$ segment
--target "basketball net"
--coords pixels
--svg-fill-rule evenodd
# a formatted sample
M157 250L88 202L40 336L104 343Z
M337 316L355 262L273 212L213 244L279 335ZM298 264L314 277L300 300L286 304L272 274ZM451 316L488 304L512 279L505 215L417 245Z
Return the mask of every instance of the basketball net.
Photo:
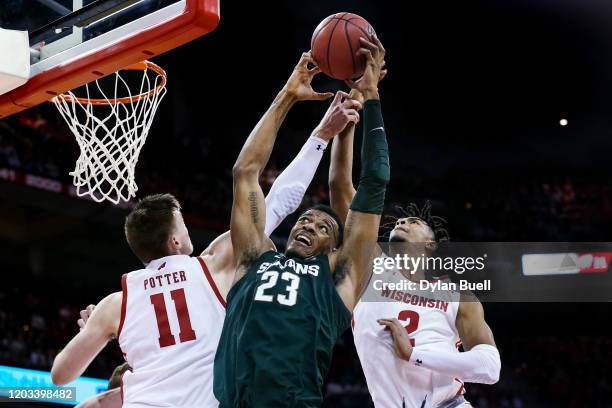
M79 197L88 195L96 202L107 200L117 204L122 200L127 201L134 198L138 189L135 179L135 169L141 149L145 142L158 106L166 92L167 77L164 70L152 62L145 61L114 73L114 95L109 95L112 91L104 90L99 79L85 85L86 97L78 97L71 91L54 97L52 101L56 106L77 140L80 150L74 171L70 172ZM142 72L141 85L130 86L122 74L126 72ZM101 98L90 98L90 85L96 96L101 95Z

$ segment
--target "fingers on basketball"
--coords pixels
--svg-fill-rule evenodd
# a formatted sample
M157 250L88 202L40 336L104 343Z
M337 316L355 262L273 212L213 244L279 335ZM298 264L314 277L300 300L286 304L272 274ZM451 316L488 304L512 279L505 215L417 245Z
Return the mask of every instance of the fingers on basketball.
M297 65L298 67L307 68L309 63L314 64L314 60L313 59L310 51L306 51L308 52L303 52Z
M370 49L361 47L356 53L358 55L360 55L365 56L367 65L368 64L373 64L374 62L374 58Z
M379 39L375 33L372 38L373 41L376 46L379 50L382 57L383 55L383 58L386 52L386 51L384 47Z

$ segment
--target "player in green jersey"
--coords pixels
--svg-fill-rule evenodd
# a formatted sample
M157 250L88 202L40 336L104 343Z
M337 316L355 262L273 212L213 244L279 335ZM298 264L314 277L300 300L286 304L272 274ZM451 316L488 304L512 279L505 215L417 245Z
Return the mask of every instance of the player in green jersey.
M374 43L363 40L361 52L367 59L366 72L352 86L364 96L364 131L360 182L344 227L335 212L329 207L317 206L304 212L290 232L286 253L278 253L264 232L265 218L265 201L258 179L267 162L275 141L278 129L289 109L298 101L321 98L310 85L313 76L319 72L318 68L308 69L312 59L309 53L304 54L285 86L247 140L234 166L234 196L230 228L237 269L235 280L227 299L227 313L215 361L214 376L214 392L222 408L239 407L273 408L278 407L319 407L322 399L321 389L331 358L332 349L339 335L349 327L351 313L371 272L370 263L375 250L386 187L390 176L388 150L378 95L378 83L384 64L384 49L376 38ZM337 120L331 120L340 128L328 130L338 133L349 123L359 121L355 109L341 109L331 115L338 115ZM347 106L355 104L347 97Z

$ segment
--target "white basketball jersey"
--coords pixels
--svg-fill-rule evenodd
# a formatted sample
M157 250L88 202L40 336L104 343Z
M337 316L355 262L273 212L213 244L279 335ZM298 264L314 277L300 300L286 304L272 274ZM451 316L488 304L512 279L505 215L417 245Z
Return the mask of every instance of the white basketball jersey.
M399 358L395 355L391 333L376 321L381 318L397 318L406 328L414 346L431 350L443 350L458 353L459 338L455 326L455 321L459 304L459 297L454 294L443 299L437 298L426 291L381 290L372 292L370 287L367 299L363 298L357 305L353 313L353 331L355 344L373 401L376 408L416 408L433 407L464 393L464 388L461 380L420 367ZM400 272L386 272L384 279L379 275L373 275L372 280L380 279L385 282L398 282L405 279Z
M119 344L132 370L124 373L122 387L123 408L179 407L184 408L202 408L217 407L218 403L213 394L213 364L225 316L225 304L202 258L177 255L154 260L144 269L125 274L122 279L123 301L118 336Z

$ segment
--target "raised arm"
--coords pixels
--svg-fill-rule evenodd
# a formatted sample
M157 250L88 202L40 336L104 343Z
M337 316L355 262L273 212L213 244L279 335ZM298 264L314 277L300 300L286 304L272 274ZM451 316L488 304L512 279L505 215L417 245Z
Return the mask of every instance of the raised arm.
M336 287L347 308L353 309L372 271L370 263L375 250L380 220L384 205L385 190L390 178L388 150L378 92L378 83L384 62L385 51L378 39L374 38L375 43L371 43L362 38L361 40L363 47L358 52L366 56L367 64L363 77L351 85L363 94L365 101L363 111L363 137L361 157L361 171L359 185L350 206L347 217L345 229L345 241L334 261L334 269L338 276L347 275Z
M356 192L353 183L353 176L352 172L353 164L353 156L354 136L356 124L349 123L346 127L334 140L332 146L329 173L330 206L337 212L343 222L346 222L347 217L351 202ZM359 103L358 108L361 109L364 101L363 95L358 90L353 88L350 93L349 98L354 101ZM383 69L380 74L379 81L383 79L387 71Z
M356 192L353 184L352 175L354 134L356 125L350 124L335 139L332 144L329 173L329 181L330 203L331 207L337 212L343 222L346 222L350 204Z
M298 208L322 158L329 140L337 135L347 123L352 124L360 120L357 110L362 105L358 102L347 102L342 100L350 95L339 91L320 122L294 159L275 180L265 200L266 212L264 233L269 236L284 219ZM230 232L228 231L215 239L201 254L212 273L216 283L223 296L226 296L233 282L236 266Z
M258 180L261 173L267 163L277 135L278 130L289 110L295 102L302 100L324 100L334 95L330 93L318 93L313 90L310 84L313 77L320 71L317 67L309 69L308 64L313 62L310 53L304 53L291 75L284 88L279 93L270 107L253 130L245 143L233 168L234 188L234 195L230 226L230 231L235 261L238 268L234 282L241 278L245 271L245 267L267 250L273 248L271 241L265 234L265 225L266 211L264 197Z
M357 109L361 109L361 103L351 99L345 92L339 91L330 105L322 119L296 157L275 181L266 199L266 234L270 235L286 216L295 211L299 206L306 191L312 180L329 141L349 126L353 127L355 123L359 121L359 115Z

